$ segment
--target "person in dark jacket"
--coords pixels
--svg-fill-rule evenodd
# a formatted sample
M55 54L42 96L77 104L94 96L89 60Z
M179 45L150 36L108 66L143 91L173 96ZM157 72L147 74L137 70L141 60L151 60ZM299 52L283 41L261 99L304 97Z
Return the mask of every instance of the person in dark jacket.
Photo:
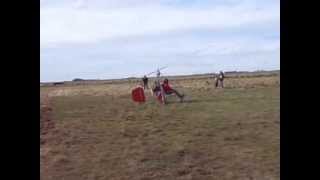
M142 78L143 84L144 89L149 89L148 83L148 79L146 75Z

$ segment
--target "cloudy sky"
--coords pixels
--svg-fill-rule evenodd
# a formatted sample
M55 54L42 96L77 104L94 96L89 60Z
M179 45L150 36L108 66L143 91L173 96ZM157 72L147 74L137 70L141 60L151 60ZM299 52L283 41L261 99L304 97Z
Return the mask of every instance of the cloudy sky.
M58 81L71 80L75 78L94 79L123 78L133 76L141 76L152 71L158 67L169 66L163 73L167 75L201 73L236 70L269 70L280 69L280 0L269 0L265 1L257 0L49 0L41 0L40 19L41 70L40 68L41 81Z

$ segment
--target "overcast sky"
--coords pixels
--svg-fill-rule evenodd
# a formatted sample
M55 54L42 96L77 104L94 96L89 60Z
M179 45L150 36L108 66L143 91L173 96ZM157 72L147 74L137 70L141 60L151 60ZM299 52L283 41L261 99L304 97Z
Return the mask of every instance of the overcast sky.
M220 70L228 71L233 70L271 70L280 69L280 4L279 0L141 0L41 0L40 18L41 72L41 81L58 81L71 80L75 78L94 79L123 78L133 76L141 76L150 72L158 67L169 66L163 73L167 75L216 72Z

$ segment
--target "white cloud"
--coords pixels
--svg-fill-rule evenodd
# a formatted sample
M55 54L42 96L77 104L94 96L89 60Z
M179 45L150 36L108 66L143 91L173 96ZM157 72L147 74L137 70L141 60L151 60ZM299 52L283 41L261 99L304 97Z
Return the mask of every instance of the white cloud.
M227 7L223 7L201 10L188 8L184 9L179 9L157 6L150 6L127 8L99 10L95 9L80 9L66 6L68 7L41 8L40 40L42 47L57 43L85 43L96 42L107 39L140 35L154 34L171 31L196 28L204 28L219 29L236 27L258 23L258 24L279 20L279 13L277 8L265 9L257 9L245 6ZM77 1L82 7L84 1Z
M246 53L255 52L272 51L280 49L280 41L278 40L267 41L265 40L260 40L252 39L254 40L242 39L228 39L230 40L226 40L209 44L207 47L204 47L193 52L193 54L198 55L215 55L236 54L242 54Z
M89 0L75 0L69 1L57 0L53 1L41 0L40 32L41 54L41 81L71 80L76 77L85 78L119 78L129 76L140 76L158 66L170 65L167 74L182 74L210 72L220 70L241 70L274 69L279 68L280 48L279 31L280 17L279 2L272 0L267 1L239 0L206 0L202 1L162 0Z

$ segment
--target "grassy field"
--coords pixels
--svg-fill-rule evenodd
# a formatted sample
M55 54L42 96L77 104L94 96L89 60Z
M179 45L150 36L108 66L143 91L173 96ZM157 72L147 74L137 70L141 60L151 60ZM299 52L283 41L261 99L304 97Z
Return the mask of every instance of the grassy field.
M41 87L40 128L41 145L40 150L41 180L80 180L84 179L119 180L141 180L154 179L158 180L193 179L205 180L246 179L268 180L280 178L280 83L279 76L265 77L226 78L224 89L214 89L212 80L201 79L185 80L178 80L171 82L173 87L186 94L186 101L182 103L174 96L169 97L169 104L165 106L160 104L146 92L148 96L148 102L141 105L131 102L131 89L137 84L133 83L47 87Z

